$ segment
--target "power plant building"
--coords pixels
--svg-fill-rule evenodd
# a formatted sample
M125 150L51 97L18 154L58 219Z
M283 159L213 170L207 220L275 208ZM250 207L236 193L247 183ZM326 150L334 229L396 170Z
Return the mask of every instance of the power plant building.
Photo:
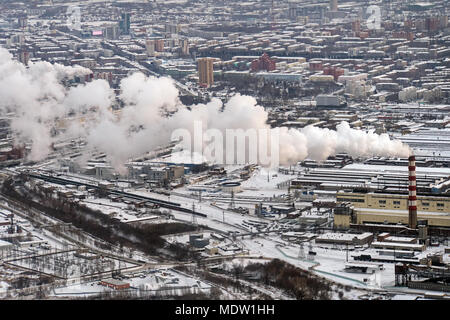
M355 188L350 192L341 190L337 192L336 197L337 206L334 215L334 225L338 228L349 228L353 225L361 226L363 225L382 226L406 226L411 230L417 230L419 227L419 233L423 230L423 226L434 228L441 233L450 234L450 196L445 188L442 193L438 193L438 188L432 188L431 192L424 188L416 182L416 159L413 155L408 158L408 192L406 195L406 187L401 187L404 189L390 190L386 188L371 191L369 188ZM421 192L417 196L417 190L427 190L426 192ZM441 186L448 183L440 181Z
M416 211L410 212L411 206L410 196L406 194L383 193L373 192L364 193L362 192L337 192L337 203L350 203L353 209L341 212L335 212L334 221L335 225L342 228L349 228L352 223L360 225L369 223L390 224L398 224L407 225L411 228L415 228L418 220L427 220L429 226L450 228L450 196L444 195L418 195L416 201Z

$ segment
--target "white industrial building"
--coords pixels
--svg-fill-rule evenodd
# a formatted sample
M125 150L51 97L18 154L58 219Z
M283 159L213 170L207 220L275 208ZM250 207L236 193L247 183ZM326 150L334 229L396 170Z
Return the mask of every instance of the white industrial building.
M347 244L360 245L370 243L373 239L373 234L368 232L360 234L340 233L326 233L316 238L316 243L326 243L343 244Z
M1 240L0 241L0 252L3 253L5 251L11 250L13 248L13 244L9 242Z

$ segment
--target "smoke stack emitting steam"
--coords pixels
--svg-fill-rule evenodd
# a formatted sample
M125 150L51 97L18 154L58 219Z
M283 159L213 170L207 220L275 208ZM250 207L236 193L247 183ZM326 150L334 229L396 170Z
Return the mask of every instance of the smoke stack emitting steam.
M264 108L258 105L254 97L234 95L224 106L219 99L213 98L209 103L192 106L188 109L180 103L177 90L171 79L148 77L140 73L136 73L122 80L120 84L121 93L119 97L125 104L119 117L112 113L110 107L115 99L114 92L106 81L98 79L75 87L65 88L60 82L62 78L91 73L89 69L78 67L68 67L44 62L30 63L29 68L13 60L12 54L0 47L0 111L13 111L16 115L12 122L12 129L16 134L16 143L32 142L32 150L29 156L31 160L43 160L49 153L51 144L60 138L72 139L81 137L86 139L88 149L96 149L106 153L113 166L117 169L125 169L124 164L131 158L152 150L159 145L168 144L174 130L181 128L192 130L194 121L202 121L204 129L213 128L223 131L227 129L264 129L271 130L267 123L268 115ZM406 157L410 155L410 147L397 140L391 140L387 134L377 134L351 128L347 122L342 122L333 130L325 129L309 126L299 130L295 129L280 128L280 136L279 159L281 164L294 164L306 158L317 160L324 160L329 156L341 152L345 152L353 156L389 156ZM82 124L78 121L72 121L66 131L57 137L52 137L51 132L56 120L64 118L70 113L77 116L86 115L89 120ZM170 117L166 117L167 111L173 112Z

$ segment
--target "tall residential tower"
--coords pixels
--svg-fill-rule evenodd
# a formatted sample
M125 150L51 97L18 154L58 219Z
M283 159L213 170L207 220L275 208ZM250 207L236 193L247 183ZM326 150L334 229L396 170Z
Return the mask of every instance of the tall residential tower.
M198 63L199 84L202 85L209 87L214 83L213 74L213 59L211 58L200 58L198 60L197 59Z

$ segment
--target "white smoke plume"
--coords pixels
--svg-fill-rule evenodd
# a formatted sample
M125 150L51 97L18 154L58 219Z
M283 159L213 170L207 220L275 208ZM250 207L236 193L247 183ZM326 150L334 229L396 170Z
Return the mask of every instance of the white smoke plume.
M33 160L39 160L48 155L52 141L51 128L55 119L64 117L67 111L64 101L68 96L69 100L71 95L67 95L67 89L61 84L61 80L66 77L81 76L92 72L88 69L79 67L67 67L57 64L53 65L47 62L30 63L28 68L13 59L12 55L6 49L0 48L0 109L3 113L12 111L15 115L10 126L17 136L16 144L32 141L32 149L29 158ZM83 92L85 94L96 98L96 93ZM71 106L77 110L78 106L75 101Z
M319 128L311 125L301 129L289 129L285 127L279 128L279 159L281 164L293 164L307 158L320 161L338 153L345 152L353 156L390 156L407 157L410 153L410 147L397 140L391 140L388 134L379 134L351 128L347 122L342 122L336 126L336 130ZM168 122L171 128L175 130L174 124L185 127L192 133L194 121L201 120L204 129L213 128L223 131L227 129L262 129L271 130L267 123L268 115L264 108L258 105L254 98L237 94L228 101L223 108L221 101L214 99L206 105L199 105L192 108L192 110L180 109ZM271 150L267 146L265 150Z
M32 160L42 160L49 154L51 144L58 139L83 137L87 141L88 149L96 149L106 153L113 166L121 172L125 170L124 164L131 158L152 150L159 145L168 144L174 129L185 128L192 133L195 121L201 121L204 129L215 128L221 131L228 129L271 129L267 123L268 115L262 106L258 106L254 98L237 94L224 105L217 99L212 99L209 103L196 105L189 108L181 104L178 98L178 91L171 79L148 77L140 73L136 73L122 80L120 85L121 93L119 97L125 105L118 114L111 109L115 97L113 91L105 80L95 80L86 84L67 88L60 83L62 79L91 73L89 69L78 67L69 67L45 62L31 63L28 68L14 60L7 50L0 48L0 110L8 112L13 111L16 115L12 122L12 128L17 134L18 142L32 141L32 150L29 156ZM348 123L344 122L336 126L336 130L322 129L313 126L309 126L300 130L280 128L280 136L279 159L281 164L292 164L307 158L324 161L328 156L341 152L346 152L354 156L408 156L410 151L408 146L396 140L391 140L387 134L378 135L374 133L350 128ZM68 115L72 116L62 137L52 137L52 129L57 121L66 119Z

